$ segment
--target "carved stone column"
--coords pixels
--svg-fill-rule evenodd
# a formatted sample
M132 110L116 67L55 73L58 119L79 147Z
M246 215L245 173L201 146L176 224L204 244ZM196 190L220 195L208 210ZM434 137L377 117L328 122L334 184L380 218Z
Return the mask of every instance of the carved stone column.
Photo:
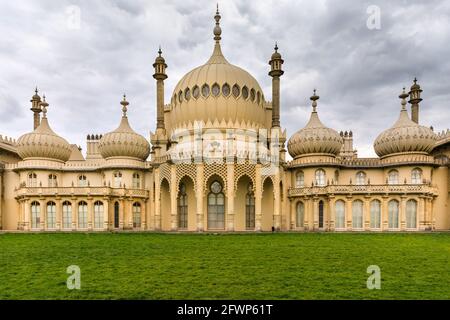
M235 194L234 189L234 178L235 174L234 169L234 162L232 163L227 163L227 212L226 216L227 228L226 226L227 231L234 231L235 229L235 224L234 201Z
M262 229L262 183L261 168L261 164L256 164L255 169L255 230L257 231L261 231Z
M196 192L196 207L197 213L196 211L197 219L197 231L202 232L204 229L204 214L203 210L204 202L204 183L205 185L204 176L204 164L199 162L196 166L197 189Z

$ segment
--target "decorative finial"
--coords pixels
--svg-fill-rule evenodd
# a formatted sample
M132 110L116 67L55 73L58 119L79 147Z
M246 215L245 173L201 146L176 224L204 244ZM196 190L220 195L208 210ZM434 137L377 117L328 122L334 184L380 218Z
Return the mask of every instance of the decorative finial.
M406 90L404 86L402 92L399 96L400 99L402 99L401 103L402 107L402 111L405 110L406 110L406 106L407 102L406 99L409 95L410 94L406 93Z
M38 87L36 85L35 92L37 96L38 93Z
M276 53L277 51L278 53L278 49L279 49L276 41L275 43L275 48L274 48Z
M314 89L313 92L313 96L310 97L310 100L314 102L312 102L313 112L318 112L316 111L317 105L317 101L318 99L319 101L320 97L316 95L316 89Z
M221 37L222 31L220 25L221 16L219 12L219 8L217 3L217 9L216 14L214 18L216 22L216 25L214 29L214 39L218 44L221 39Z
M43 114L43 118L46 118L47 110L47 109L49 105L46 101L46 97L47 96L43 95L43 100L40 104Z
M122 105L123 118L124 117L128 116L127 115L127 108L129 104L129 103L126 99L126 94L124 94L123 97L123 99L120 104Z
M162 54L162 52L161 45L160 44L158 52L159 56L160 58Z
M417 78L415 76L414 80L414 84L418 83L417 82Z

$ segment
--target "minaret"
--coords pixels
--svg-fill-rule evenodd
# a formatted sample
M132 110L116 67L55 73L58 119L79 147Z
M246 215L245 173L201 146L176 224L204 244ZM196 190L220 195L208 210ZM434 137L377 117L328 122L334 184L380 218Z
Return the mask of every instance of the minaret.
M409 94L410 98L409 102L411 105L411 111L412 115L411 117L412 121L413 121L418 124L419 122L419 103L422 101L421 96L421 92L422 92L421 88L419 84L417 84L417 80L415 77L414 82L414 83L411 87Z
M30 110L33 111L33 125L35 131L40 124L40 114L42 111L40 103L41 103L41 98L38 94L38 90L36 86L35 93L35 94L30 101L32 104L32 106Z
M46 119L47 118L46 113L47 115L47 110L49 106L50 105L46 102L46 98L44 94L43 99L43 101L39 103L41 111L43 112L43 116L42 119Z
M153 66L155 69L155 73L153 76L156 81L157 79L157 90L156 94L157 98L157 129L165 129L164 116L164 82L168 77L166 74L167 63L166 65L165 60L162 56L162 51L159 47L158 55Z
M268 75L272 77L272 128L276 127L280 127L280 78L284 73L282 66L284 62L282 58L280 53L278 53L278 47L275 43L275 51L273 54L269 63L272 68Z

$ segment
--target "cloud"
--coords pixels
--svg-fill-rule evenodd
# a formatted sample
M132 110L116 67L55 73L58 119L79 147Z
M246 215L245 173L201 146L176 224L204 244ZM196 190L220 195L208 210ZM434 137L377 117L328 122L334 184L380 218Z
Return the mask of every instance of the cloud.
M229 0L220 2L223 34L223 51L229 61L248 70L259 81L267 99L271 101L271 80L268 76L268 61L273 51L274 42L278 41L285 63L285 74L282 79L282 123L291 135L307 123L311 109L309 98L316 87L321 98L318 109L322 122L337 130L353 130L360 156L374 156L372 144L379 133L394 124L400 109L399 94L403 86L409 87L416 75L424 91L420 119L426 126L433 125L437 130L448 128L450 114L447 110L450 96L450 47L450 3L444 0L422 1L309 1L267 0L255 2ZM121 95L126 91L130 104L129 118L134 129L145 136L155 127L155 85L152 66L159 44L163 47L164 55L169 66L166 87L166 101L170 100L173 88L185 73L206 61L213 49L212 33L215 4L205 0L162 1L88 0L1 1L0 10L5 13L0 21L0 32L4 35L0 45L0 134L17 137L33 128L29 101L37 84L50 103L49 118L52 128L71 142L85 147L85 135L92 133L104 133L114 129L119 124ZM381 30L369 30L365 24L369 16L366 10L371 5L379 6L381 15ZM73 28L73 18L70 6L80 7L79 28Z

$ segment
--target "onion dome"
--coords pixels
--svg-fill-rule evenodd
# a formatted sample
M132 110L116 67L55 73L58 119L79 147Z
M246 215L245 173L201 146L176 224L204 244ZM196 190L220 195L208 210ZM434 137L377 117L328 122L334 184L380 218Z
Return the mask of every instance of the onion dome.
M20 157L25 160L34 159L47 159L65 162L69 159L72 149L69 143L63 138L59 136L50 128L46 114L49 105L46 101L44 95L43 100L40 104L43 113L43 117L41 123L35 130L20 137L17 142L17 150Z
M275 52L272 54L271 59L272 60L282 59L282 57L280 53L279 54L278 49L279 49L277 43L275 43Z
M127 108L129 104L124 94L123 102L121 102L123 114L119 127L115 130L106 134L100 139L98 147L99 151L103 158L107 159L114 158L130 158L145 161L148 157L150 153L150 144L144 137L138 134L130 127L126 113L127 113Z
M294 159L302 157L306 155L315 154L320 154L324 155L335 156L339 154L343 143L343 139L338 132L330 128L325 127L320 120L316 110L317 106L317 101L320 97L316 95L316 90L314 90L314 95L311 97L313 109L309 122L305 127L294 134L290 139L288 143L288 149L289 153Z
M433 148L437 139L436 134L431 129L413 122L409 117L406 108L406 99L409 95L403 90L402 94L398 97L402 99L402 108L398 120L391 128L386 130L379 135L375 141L374 148L378 156L383 157L394 154L411 152L418 153L429 153Z
M215 17L216 24L214 30L215 47L210 59L203 65L194 69L181 78L173 91L171 103L171 110L169 117L172 128L185 128L197 121L206 123L204 127L217 127L213 122L226 123L227 127L265 127L266 121L265 105L263 92L257 80L248 72L228 62L222 52L220 43L222 32L220 25L221 16L217 10Z

